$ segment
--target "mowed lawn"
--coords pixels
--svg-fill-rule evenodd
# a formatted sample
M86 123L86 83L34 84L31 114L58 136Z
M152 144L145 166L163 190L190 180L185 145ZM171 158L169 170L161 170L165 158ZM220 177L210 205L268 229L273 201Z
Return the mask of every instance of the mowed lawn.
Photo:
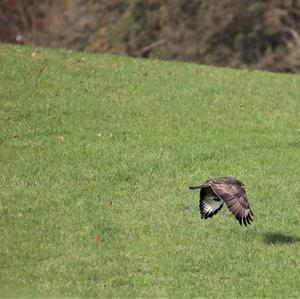
M60 50L52 50L10 46L1 44L0 49L0 296L53 297L216 297L228 298L241 297L300 298L300 76L294 75L210 67L191 64L136 59L107 55L97 55ZM252 226L241 227L225 207L211 219L200 220L198 208L198 192L188 190L189 186L210 178L229 175L237 177L244 182L255 217Z

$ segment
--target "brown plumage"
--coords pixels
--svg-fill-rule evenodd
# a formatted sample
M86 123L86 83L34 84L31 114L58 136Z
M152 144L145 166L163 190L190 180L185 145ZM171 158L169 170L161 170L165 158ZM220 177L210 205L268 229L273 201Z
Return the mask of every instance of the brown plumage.
M235 178L231 177L220 177L222 178L210 179L199 185L195 186L191 186L190 189L200 189L200 199L199 206L201 217L206 219L213 216L215 214L221 209L224 203L225 203L230 212L234 215L241 225L243 224L247 227L247 224L251 224L253 213L250 207L244 187L243 183Z

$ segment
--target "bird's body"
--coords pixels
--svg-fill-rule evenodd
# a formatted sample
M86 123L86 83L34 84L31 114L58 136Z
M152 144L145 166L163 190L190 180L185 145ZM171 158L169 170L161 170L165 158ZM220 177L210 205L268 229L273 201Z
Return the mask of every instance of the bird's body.
M211 179L207 180L201 184L196 186L191 186L190 189L200 189L200 199L199 206L201 217L202 218L206 219L216 214L222 207L224 203L232 214L233 214L242 226L243 223L246 227L248 223L251 224L253 213L250 207L244 187L242 182L232 177L220 177L222 178Z

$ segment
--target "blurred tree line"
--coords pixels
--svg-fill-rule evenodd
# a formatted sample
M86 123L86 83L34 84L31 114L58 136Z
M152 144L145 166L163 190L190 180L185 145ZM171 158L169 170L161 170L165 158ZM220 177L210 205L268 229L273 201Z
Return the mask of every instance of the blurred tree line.
M0 41L32 44L45 47L60 47L93 52L107 52L142 57L152 57L171 60L191 61L211 65L254 68L283 72L300 73L300 0L254 0L250 1L242 0L43 0L0 0Z

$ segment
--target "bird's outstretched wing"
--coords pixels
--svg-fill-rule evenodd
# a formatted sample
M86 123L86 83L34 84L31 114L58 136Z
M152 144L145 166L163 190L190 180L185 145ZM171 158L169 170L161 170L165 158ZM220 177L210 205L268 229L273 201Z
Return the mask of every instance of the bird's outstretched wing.
M227 179L223 179L210 180L208 183L216 195L222 200L223 200L230 211L235 217L241 225L243 224L247 227L247 223L251 224L253 213L251 210L247 197L246 193L244 189L237 180Z
M206 219L213 216L214 215L221 209L223 205L223 201L218 198L214 193L210 187L206 187L208 188L202 188L200 192L200 197L199 206L201 217L202 218Z

